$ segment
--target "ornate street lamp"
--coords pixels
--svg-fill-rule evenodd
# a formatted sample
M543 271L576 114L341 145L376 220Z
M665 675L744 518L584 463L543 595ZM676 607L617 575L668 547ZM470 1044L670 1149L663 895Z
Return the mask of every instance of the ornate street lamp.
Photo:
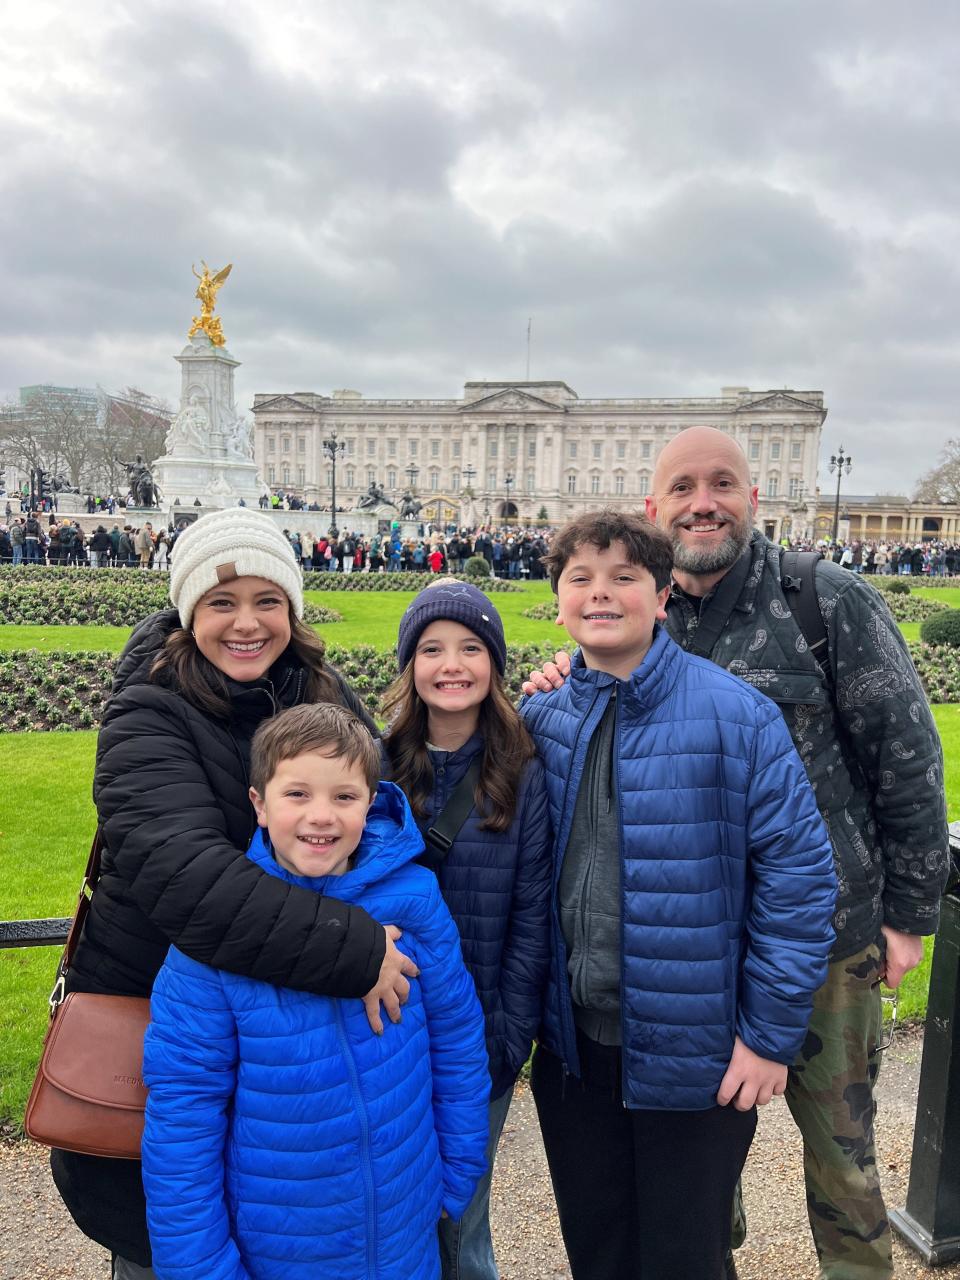
M831 474L836 470L837 478L837 483L834 513L832 543L836 545L838 535L840 511L840 499L841 481L844 471L849 476L852 465L852 459L849 455L845 455L841 444L839 452L831 456L828 469Z
M515 480L514 474L508 471L504 478L504 482L507 496L505 518L508 520L512 519L509 513L511 493Z
M336 428L331 431L330 436L322 441L322 453L331 460L331 502L332 522L328 530L329 534L335 539L340 535L337 526L336 475L337 458L345 452L346 443L337 439Z
M473 513L473 503L474 495L472 485L477 472L475 467L471 463L464 467L461 474L463 479L466 483L461 486L461 495L466 497L470 505L469 509L472 517ZM469 523L461 516L462 524ZM473 521L468 522L472 525Z

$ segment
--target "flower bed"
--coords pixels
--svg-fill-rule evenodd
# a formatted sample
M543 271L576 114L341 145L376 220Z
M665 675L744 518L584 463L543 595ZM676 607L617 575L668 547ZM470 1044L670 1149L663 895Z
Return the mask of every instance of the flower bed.
M556 600L549 600L537 604L527 609L522 611L522 616L526 618L539 621L542 620L552 621L556 619L558 612L558 605Z
M0 575L0 625L86 625L133 626L149 614L169 607L169 580L166 574L138 571L54 569L11 571ZM308 604L305 608L305 621L319 623L343 621L341 615L325 607Z
M13 650L0 654L0 723L6 730L68 730L98 727L111 687L117 656L94 652L67 653L61 652L42 653L36 650ZM379 712L381 696L397 674L395 654L364 645L349 650L329 645L327 655L374 714ZM508 647L506 684L510 698L519 698L521 683L529 671L554 654L550 646L525 645Z
M353 591L419 591L437 576L427 572L339 573L308 571L304 575L304 589L310 590ZM519 592L522 587L508 580L491 577L480 580L460 575L443 575L457 578L462 581L470 581L486 592Z
M940 601L930 600L912 595L892 594L888 592L884 596L885 601L895 621L899 623L906 622L920 622L936 614L949 611L950 606Z

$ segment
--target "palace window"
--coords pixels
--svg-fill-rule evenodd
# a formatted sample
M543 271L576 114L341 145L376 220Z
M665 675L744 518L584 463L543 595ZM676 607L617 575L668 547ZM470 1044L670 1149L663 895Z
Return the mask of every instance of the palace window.
M576 459L578 455L578 441L570 441L568 444L568 456L572 459Z
M440 440L433 440L430 442L431 454L431 458L439 458L440 454Z
M461 441L453 441L451 455L455 459L459 459L461 456Z
M395 490L397 486L397 471L394 469L388 469L387 474L387 488L390 490Z
M639 474L638 481L638 492L639 496L647 496L649 493L649 482L650 478L648 473L644 471Z
M267 469L267 476L268 482L271 486L276 483L276 467L270 464Z
M431 492L438 492L440 487L440 475L439 470L432 468L429 473L429 484Z
M591 477L591 494L596 495L600 493L600 478L599 474L593 474Z
M348 467L346 471L346 487L351 488L355 487L355 473L353 467Z
M624 460L626 457L626 441L618 441L616 446L617 458L619 460Z
M367 468L367 482L368 486L375 484L376 480L376 471L372 468Z
M771 460L779 460L781 456L781 441L772 441L770 448L770 456Z
M516 439L511 439L508 443L508 456L512 459L516 459L518 455L518 443Z
M282 482L284 486L288 486L290 483L290 470L288 466L284 466L282 470Z
M536 440L531 438L528 442L527 454L528 458L533 459L536 457Z
M298 437L297 444L297 450L299 454L304 454L306 451L306 441L304 437Z
M643 442L641 445L641 457L648 460L651 456L651 442Z
M525 474L525 488L527 493L534 493L535 489L535 472L532 470L527 470Z
M409 456L415 459L418 455L418 439L410 439L408 443L409 447Z
M282 453L290 453L290 448L291 442L289 437L284 437L282 440Z
M451 474L451 486L455 491L460 489L460 474L459 470L454 470Z
M276 440L274 436L268 436L266 440L266 447L268 452L271 453L275 452L276 444Z
M592 455L594 460L602 460L602 442L598 441L594 441L592 447Z
M789 480L789 485L788 492L790 498L799 498L801 493L802 483L802 477L798 476L791 476Z
M301 466L297 468L297 483L301 488L304 486L305 478L305 468Z
M791 442L791 459L795 461L801 460L803 448L802 442L798 441Z
M370 458L376 455L377 447L377 442L376 438L369 438L367 441L367 453Z
M774 473L768 476L767 485L767 497L777 497L779 488L779 478L778 474Z
M491 439L488 443L488 456L495 459L498 455L498 442Z
M569 473L567 477L567 492L570 494L575 494L577 485L576 484L577 478L575 473Z
M396 457L397 453L397 440L392 438L387 440L387 451L389 457Z
M615 477L615 494L618 496L623 496L625 491L625 478L623 473L617 473Z
M751 441L749 445L749 457L751 461L756 461L760 459L761 445L759 441Z

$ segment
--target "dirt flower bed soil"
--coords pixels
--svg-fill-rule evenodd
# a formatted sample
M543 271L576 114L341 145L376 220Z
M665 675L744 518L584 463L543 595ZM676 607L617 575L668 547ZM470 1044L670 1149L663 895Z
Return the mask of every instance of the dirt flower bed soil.
M93 625L132 626L151 613L170 606L168 574L137 570L45 569L30 568L4 571L0 574L0 625ZM305 608L305 622L326 623L342 621L342 615L329 608L308 604Z

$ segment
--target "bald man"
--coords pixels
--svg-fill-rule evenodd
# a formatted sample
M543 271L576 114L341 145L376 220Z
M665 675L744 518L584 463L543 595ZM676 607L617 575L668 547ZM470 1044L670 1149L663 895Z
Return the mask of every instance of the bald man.
M823 560L816 567L816 590L827 633L826 675L812 654L791 609L797 595L781 582L781 550L752 527L758 501L746 458L734 439L713 428L695 427L680 432L659 454L646 513L672 536L675 563L665 628L682 647L711 659L751 683L778 703L809 776L831 836L839 885L835 943L827 982L818 994L805 1045L789 1074L786 1098L803 1138L808 1211L823 1280L888 1280L893 1276L890 1233L875 1161L873 1088L879 1067L880 980L893 987L922 959L922 936L935 933L949 862L940 738L907 649L879 593L858 576ZM549 687L541 674L528 689Z

